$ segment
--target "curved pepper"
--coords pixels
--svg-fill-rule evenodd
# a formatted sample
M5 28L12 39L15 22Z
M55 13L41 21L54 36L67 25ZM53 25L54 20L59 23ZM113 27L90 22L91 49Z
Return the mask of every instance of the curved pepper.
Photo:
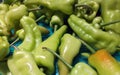
M104 49L100 50L99 50L95 53L91 55L88 59L90 65L94 67L97 71L99 75L120 75L120 65L113 56L112 57L110 53L109 53Z
M73 0L63 0L65 1L57 0L24 0L24 4L28 5L32 4L36 4L41 5L50 9L53 10L57 11L58 10L68 15L73 13L73 5L75 1Z
M47 47L55 51L55 53L60 43L60 40L62 36L66 31L67 30L67 26L65 25L64 25L59 29L47 39L40 44L37 48L32 51L32 53L34 56L36 62L39 67L43 68L43 69L47 75L52 75L54 71L54 55L53 55L47 51L46 52L43 48L42 50L42 47Z
M101 2L101 15L103 19L104 23L107 23L120 20L120 0L105 0ZM109 26L104 26L105 30L108 31L112 31L116 33L120 34L120 28L119 30L120 26L120 23L114 23L116 24L107 25ZM108 1L109 1L109 2L108 3Z
M65 34L64 35L61 39L61 43L59 49L59 53L62 58L69 64L72 65L73 60L75 56L79 53L81 45L81 41L75 37L67 33ZM66 65L59 60L58 61L58 67L59 75L68 75L68 74L70 70Z
M35 45L35 38L33 30L33 27L31 27L31 24L35 25L37 24L35 24L33 18L31 21L31 17L29 20L29 17L23 16L20 20L20 22L22 26L24 29L25 33L25 37L22 43L22 44L19 45L19 48L22 50L30 51L34 49Z
M45 75L38 67L36 64L34 59L31 53L29 52L28 52L21 50L15 50L12 56L11 55L7 61L8 67L10 71L12 74L13 75Z
M76 10L75 14L79 17L83 17L84 18L88 21L92 21L97 15L99 8L99 3L95 2L97 1L89 0L77 0L79 1L75 4L76 6Z
M20 29L16 31L16 35L22 40L25 38L25 33L24 29ZM38 25L39 31L39 33L40 31L42 35L44 35L49 34L49 30L46 28L42 26ZM39 39L40 39L40 38L39 37Z
M10 50L9 49L9 43L6 36L0 36L0 61L3 60L4 60L4 58L8 55Z
M83 40L87 43L92 47L97 50L99 49L103 49L103 48L107 50L108 50L108 52L112 53L116 52L116 49L119 43L119 41L118 37L117 37L114 35L112 35L99 29L95 28L90 24L85 21L84 19L80 18L76 17L78 16L72 15L71 15L68 20L68 22L73 31Z
M19 27L19 22L22 17L23 16L28 14L27 7L24 5L20 5L19 7L12 9L7 12L5 16L5 21L9 30L11 30L13 28L18 29Z
M69 75L98 75L96 71L89 65L83 62L78 62L73 68L70 73Z

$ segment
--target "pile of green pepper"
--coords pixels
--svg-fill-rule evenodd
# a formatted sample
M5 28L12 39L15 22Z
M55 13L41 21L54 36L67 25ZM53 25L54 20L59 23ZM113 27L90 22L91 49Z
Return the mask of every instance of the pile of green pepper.
M120 14L120 1L116 0L63 0L65 1L59 0L3 0L0 4L0 75L9 75L7 74L16 75L57 75L55 74L64 75L120 75L120 67L119 62L115 59L113 55L118 52L119 52L120 48L120 31L119 26L120 18L119 20ZM77 57L81 58L82 53L88 54L86 57L87 61L83 62L75 58ZM49 30L50 27L53 30ZM75 63L74 60L78 60ZM83 49L84 45L86 47ZM13 50L10 49L13 47ZM42 38L45 36L46 38Z

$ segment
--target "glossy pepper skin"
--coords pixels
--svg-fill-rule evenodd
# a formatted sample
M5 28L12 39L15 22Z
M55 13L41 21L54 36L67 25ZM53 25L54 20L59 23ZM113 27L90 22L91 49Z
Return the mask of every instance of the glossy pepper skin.
M49 52L44 50L44 49L41 48L43 47L47 47L55 51L56 52L58 47L60 43L60 40L62 36L66 31L67 29L67 27L68 26L64 25L53 34L48 38L42 42L39 46L32 51L32 53L34 56L36 62L39 67L43 68L44 72L48 75L52 75L54 71L54 55L53 55Z
M89 22L90 22L96 17L100 6L98 5L100 4L93 0L78 0L76 4L76 10L75 14L79 17L83 17L84 18Z
M105 0L101 2L101 15L103 19L104 23L113 22L111 21L116 21L120 20L119 16L120 18L120 1L118 0ZM120 26L120 23L114 23L116 24L112 24L104 27L106 31L112 31L116 33L120 34L120 28L119 30ZM108 3L108 1L109 1L109 2Z
M9 49L9 43L6 36L0 36L0 62L2 60L8 55L10 50Z
M70 34L66 33L66 35L65 33L61 39L61 43L59 49L59 54L68 64L72 65L73 60L75 56L79 53L81 45L81 41L77 38L73 36ZM58 69L59 75L69 75L67 74L71 71L70 70L64 63L59 60L58 60L57 64L58 62Z
M15 50L12 56L8 58L10 59L7 60L8 67L10 71L12 74L13 75L45 75L38 67L36 64L34 59L31 53L23 50Z
M26 5L35 4L41 5L48 8L52 10L59 11L60 11L68 15L73 13L73 6L75 1L73 0L63 0L65 1L57 0L33 0L35 1L31 0L24 0L24 2Z
M20 29L16 31L16 35L22 40L25 38L25 33L24 29ZM49 30L48 29L44 27L39 25L38 27L39 31L40 33L41 31L41 35L45 35L49 34ZM40 36L39 39L41 39Z
M36 25L36 24L32 18L25 16L23 16L20 20L20 22L25 32L25 37L22 43L23 44L20 44L18 48L20 48L22 50L28 51L32 51L34 49L35 45L35 38L33 30L34 26L37 26ZM32 24L33 26L31 26Z
M99 29L95 28L89 23L85 22L87 21L81 18L76 17L78 16L72 15L71 15L68 20L68 22L73 31L83 40L96 50L100 49L104 49L103 48L107 50L108 52L112 53L116 52L116 49L119 43L119 41L118 37L117 37L114 35L112 35L107 32L105 32Z
M19 21L22 17L23 16L28 14L27 7L25 5L21 5L17 7L8 11L5 16L5 21L9 30L11 30L13 28L17 29L18 27L19 29L19 24L20 22Z
M99 75L120 75L120 65L116 59L108 52L104 49L100 50L99 49L96 53L91 55L88 59L90 65L94 67L97 71Z
M72 69L69 75L98 75L96 71L89 65L83 62L79 62L76 64L75 65Z

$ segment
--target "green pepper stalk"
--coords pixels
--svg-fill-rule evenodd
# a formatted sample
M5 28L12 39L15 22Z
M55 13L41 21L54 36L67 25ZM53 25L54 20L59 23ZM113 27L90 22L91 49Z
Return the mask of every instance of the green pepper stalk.
M31 26L32 24L35 25L37 25L33 22L35 21L30 19L32 18L29 19L29 17L23 16L20 20L20 22L22 26L24 29L25 33L25 37L22 43L23 44L20 44L18 48L20 48L22 50L30 51L34 49L35 45L35 38L33 30L33 27Z
M68 75L97 75L97 72L89 65L83 62L79 62L76 64L75 65L74 67L73 67L64 60L64 58L63 58L57 54L57 53L46 47L44 47L42 48L50 52L59 58L71 71ZM66 73L66 75L67 75L67 74Z
M51 49L56 52L58 47L60 43L60 40L62 36L66 31L67 30L67 26L65 25L64 25L54 33L48 38L41 43L37 48L32 51L32 53L34 56L36 62L38 66L43 68L43 69L47 75L52 75L54 71L54 56L50 53L46 51L45 51L41 48L45 46Z
M59 53L62 58L69 64L72 65L73 60L75 56L79 53L81 45L81 41L75 37L67 33L65 34L64 35L61 40L61 43L59 47ZM58 67L59 75L68 75L68 74L70 70L64 63L59 60L58 61Z
M84 19L80 18L76 17L78 16L72 15L71 15L68 20L68 22L73 31L83 40L96 50L103 49L103 48L107 50L109 51L107 52L114 53L116 52L116 49L119 43L119 41L118 37L117 37L114 35L112 35L109 33L93 27L90 23L87 23Z
M19 25L20 21L19 23L20 20L23 16L28 14L27 7L25 5L21 5L17 7L8 11L5 16L5 23L6 23L9 30L11 30L13 28L18 29L19 27Z
M15 48L13 55L9 57L7 61L8 67L10 71L12 74L13 75L45 75L41 70L40 71L34 59L32 54L29 52L22 50L18 49L20 48Z
M101 2L101 15L103 19L104 23L108 23L113 21L117 21L120 20L119 15L120 17L120 1L118 0L105 0ZM120 23L115 23L117 24L113 24L108 26L104 26L105 30L108 31L112 31L118 34L120 34L120 28L119 30L120 24ZM108 3L108 1L109 1L109 2Z
M24 3L26 5L36 4L37 5L41 5L55 11L60 11L68 15L73 13L73 7L75 0L63 0L65 1L57 0L24 0L23 4Z
M99 6L99 5L96 1L90 0L78 0L78 1L75 5L76 9L75 13L78 17L82 17L86 19L86 20L90 22L91 21L96 17L98 12Z
M0 36L0 61L3 60L4 60L4 58L8 55L10 50L9 49L9 44L8 40L6 36Z
M102 50L99 50L95 53L91 55L90 56L88 59L89 64L96 69L99 75L120 75L120 65L116 59L106 50L104 49L100 49Z

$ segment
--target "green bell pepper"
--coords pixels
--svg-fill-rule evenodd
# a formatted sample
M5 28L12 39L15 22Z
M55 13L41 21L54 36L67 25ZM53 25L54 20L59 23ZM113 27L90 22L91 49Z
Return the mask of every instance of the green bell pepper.
M98 75L96 71L89 65L83 62L78 62L73 68L70 73L69 75Z
M102 50L99 50L95 53L91 55L90 56L88 59L89 64L97 70L98 74L99 75L120 75L120 65L116 59L106 50L104 49L100 49Z
M101 2L101 15L103 19L104 23L108 23L113 21L117 21L120 20L119 15L120 17L120 1L118 0L105 0ZM120 23L117 23L113 24L105 26L104 27L106 31L112 31L118 34L120 34L120 28L119 30L120 26Z
M0 61L4 60L4 58L8 55L10 51L9 48L9 44L8 40L6 36L0 36Z
M47 51L43 50L42 47L47 47L55 51L56 52L58 47L60 43L60 40L62 36L66 31L67 30L67 26L65 25L64 25L54 33L48 38L41 43L40 44L39 46L32 51L32 53L38 66L41 68L43 68L44 72L48 75L52 75L54 71L54 66L55 68L54 63L54 55L53 55Z
M119 41L118 37L114 36L116 35L111 35L110 33L103 31L100 29L95 28L89 23L85 21L87 20L80 18L76 17L78 16L72 15L71 15L68 20L68 22L73 31L83 40L96 50L103 49L103 48L107 50L109 51L107 52L113 53L117 52L116 51L117 46L119 45Z
M67 33L65 34L64 35L61 39L61 43L59 47L59 54L68 64L72 65L73 60L75 57L75 55L76 57L78 53L79 53L81 45L81 41L77 38L73 36L70 34ZM59 60L58 59L57 65L58 63L58 69L59 75L68 75L68 74L70 70L64 63Z

